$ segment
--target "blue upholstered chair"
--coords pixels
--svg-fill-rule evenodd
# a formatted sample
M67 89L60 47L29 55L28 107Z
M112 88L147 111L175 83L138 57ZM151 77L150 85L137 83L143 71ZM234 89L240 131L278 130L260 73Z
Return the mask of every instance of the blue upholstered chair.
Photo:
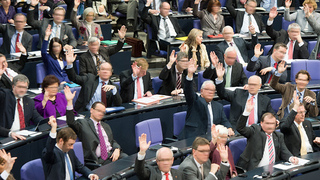
M181 111L183 112L174 113L173 116L173 134L175 137L179 137L178 136L182 130L185 124L186 114L188 113L185 111Z
M139 147L139 142L138 137L142 135L143 133L147 134L147 142L150 141L151 141L151 146L159 144L161 144L163 140L162 128L160 120L160 118L155 118L147 120L137 123L135 127L136 143L136 147Z

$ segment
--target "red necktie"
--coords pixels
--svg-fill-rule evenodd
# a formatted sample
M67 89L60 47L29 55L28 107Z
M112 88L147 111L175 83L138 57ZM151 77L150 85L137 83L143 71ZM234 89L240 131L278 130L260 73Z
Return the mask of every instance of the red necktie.
M268 82L270 85L270 82L273 76L273 74L271 74ZM276 63L278 62L274 63L274 68L278 69L277 68L278 63Z
M169 173L165 173L164 175L166 176L166 180L169 180Z
M19 116L20 124L20 129L24 129L25 127L25 122L24 115L21 104L20 103L20 99L17 99L17 103L19 104L17 104Z
M290 43L288 53L288 59L293 59L293 40L291 40Z
M140 98L141 98L141 90L139 77L137 77L137 82L136 80L137 85L136 83L137 89L137 97Z
M254 124L255 120L254 122L254 107L251 112L250 112L248 125L250 125ZM254 96L251 96L251 98L254 102Z
M17 33L16 43L15 47L16 53L21 51L19 49L19 47L18 49L17 43L19 43L19 41L20 33Z
M104 80L103 82L102 80L101 93L101 100L105 105L106 108L107 106L107 102L106 93L103 89L103 87L105 84Z

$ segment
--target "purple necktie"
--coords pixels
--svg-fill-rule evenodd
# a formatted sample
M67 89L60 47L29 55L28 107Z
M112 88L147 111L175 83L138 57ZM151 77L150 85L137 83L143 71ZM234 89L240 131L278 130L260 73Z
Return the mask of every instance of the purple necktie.
M108 158L108 154L107 149L104 138L102 132L100 123L98 122L97 124L98 128L98 132L100 144L101 156L102 159L105 160Z

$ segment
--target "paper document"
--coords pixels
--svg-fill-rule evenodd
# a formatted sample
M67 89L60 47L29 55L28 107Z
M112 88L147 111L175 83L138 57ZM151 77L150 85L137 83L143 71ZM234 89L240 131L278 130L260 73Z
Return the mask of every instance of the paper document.
M85 118L85 116L80 114L77 116L75 116L75 120L81 119ZM59 120L66 121L66 116L62 116L60 117L56 118Z
M287 170L298 166L301 166L309 162L310 160L298 158L299 162L297 165L291 164L290 162L290 165L286 165L282 163L274 165L273 167L279 169L283 170Z
M22 131L17 131L16 133L23 136L35 136L39 134L41 134L41 132L30 131L26 130L20 130Z

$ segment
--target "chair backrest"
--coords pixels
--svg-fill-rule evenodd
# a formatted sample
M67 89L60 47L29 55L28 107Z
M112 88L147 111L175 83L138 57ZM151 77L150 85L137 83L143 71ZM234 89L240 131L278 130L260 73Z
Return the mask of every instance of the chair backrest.
M81 90L81 86L77 86L79 87L74 87L70 88L71 93L74 93L72 92L76 91L75 97L73 99L73 105L75 105L75 103L79 95ZM61 93L64 93L64 90L62 90Z
M291 73L290 80L293 81L295 80L295 77L296 73L300 71L301 70L307 70L307 65L305 64L307 64L305 60L299 60L295 61L292 61L291 64Z
M315 46L317 42L318 41L309 41L308 44L308 51L310 55Z
M147 29L146 27L148 38L148 39L152 39L152 29L150 25L148 23L147 25Z
M152 78L152 86L154 90L155 95L157 93L158 93L159 90L162 84L163 80L159 79L159 77L156 77Z
M1 37L0 40L0 46L2 46L3 42L3 37Z
M256 71L252 72L248 71L246 68L246 66L243 66L243 70L245 74L247 77L247 78L251 77L251 76L256 74Z
M320 78L320 73L319 69L320 65L320 61L318 60L306 60L306 69L309 73L310 75L312 80L319 80Z
M223 106L224 112L228 120L230 116L230 104L228 104Z
M77 74L81 73L79 71L79 60L75 60L74 63L74 67Z
M73 149L74 151L76 156L83 165L84 163L84 156L83 151L82 142L75 142L74 146L73 144ZM77 177L81 177L83 175L76 172L75 173Z
M61 4L57 6L62 7L66 10L67 10L67 4Z
M32 51L37 51L38 50L37 46L39 42L39 34L33 34L32 37L33 35L32 46Z
M72 30L73 34L76 40L77 39L78 41L79 35L77 29L73 27Z
M44 63L38 63L36 66L37 82L39 84L41 84L42 83L44 78L47 74L46 67L45 69Z
M185 120L187 112L185 111L181 111L183 112L174 113L173 116L173 134L175 137L179 137L178 136L182 130L185 124Z
M151 145L161 144L163 140L162 128L161 125L160 118L155 118L147 120L137 123L135 126L136 143L136 147L139 147L139 142L138 137L143 133L147 134L147 142L150 141L151 141Z
M40 158L28 162L23 165L20 170L21 180L31 180L29 179L36 180L44 180L45 178L44 172L43 170L43 166Z
M116 82L112 82L115 84L119 86L119 95L121 90L120 81Z
M282 29L287 30L289 25L295 22L296 21L287 21L283 18L285 17L282 17Z
M242 139L237 139L230 142L229 143L229 147L232 153L234 161L234 164L237 164L238 161L240 156L243 152L247 144L247 139L245 138L240 138Z
M277 113L279 109L279 107L280 107L282 102L282 98L273 98L275 99L271 99L271 106L273 109L275 113Z
M269 52L273 45L265 45L263 48L263 56L267 56L268 52Z
M199 19L195 19L194 21L193 19L193 28L200 29L201 31L201 27L200 20Z
M205 71L200 71L202 72L198 72L198 90L199 92L204 81L205 82L206 80L210 80L203 77L203 72Z
M220 0L221 6L221 7L225 7L226 3L227 0Z
M183 5L185 0L178 0L178 12L181 12L182 10Z

